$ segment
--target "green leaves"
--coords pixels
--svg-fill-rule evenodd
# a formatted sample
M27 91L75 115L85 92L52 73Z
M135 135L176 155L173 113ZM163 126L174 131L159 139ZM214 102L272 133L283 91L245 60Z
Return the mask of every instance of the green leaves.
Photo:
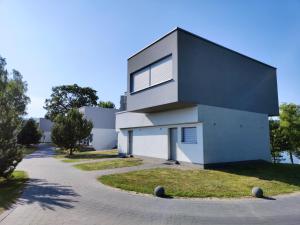
M79 108L83 106L96 106L98 98L97 91L89 87L81 87L76 84L71 85L64 85L53 87L52 90L51 98L45 100L45 107L44 107L47 111L46 118L51 119L53 122L57 115L67 113L70 109L75 108Z
M0 177L8 178L12 173L17 165L22 159L22 153L20 149L17 144L17 135L19 131L22 120L21 116L25 115L26 113L25 109L30 100L28 96L26 96L27 87L27 83L22 80L22 76L20 72L13 70L11 74L6 70L6 60L0 56L0 124Z
M34 119L28 119L30 120L26 121L20 132L17 137L18 141L18 143L24 145L37 144L42 136L41 132L40 132L36 123Z
M300 106L292 103L288 104L285 103L280 106L280 127L282 128L282 132L286 135L290 144L290 148L289 150L296 153L300 151Z
M106 101L100 101L98 104L99 107L106 108L115 108L115 104L113 102L109 101L105 102Z
M61 147L63 147L70 150L70 155L71 155L74 149L79 145L80 141L86 138L90 135L93 126L92 122L85 119L81 113L76 109L72 109L65 115L60 114L55 118L54 123L52 130L52 141L57 145Z

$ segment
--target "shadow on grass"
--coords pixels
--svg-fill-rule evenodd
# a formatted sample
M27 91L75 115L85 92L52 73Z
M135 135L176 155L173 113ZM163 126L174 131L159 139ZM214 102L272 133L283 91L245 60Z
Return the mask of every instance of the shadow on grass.
M300 187L300 165L284 164L276 164L265 162L248 162L250 163L237 164L227 165L220 168L216 168L212 170L221 171L233 174L258 178L259 179L271 181L277 181L296 186Z
M55 207L59 207L69 209L74 207L73 203L77 202L74 198L79 196L70 186L66 186L54 183L50 183L45 180L39 179L30 179L27 183L26 187L22 195L18 200L18 204L32 204L36 203L40 205L44 209L55 210Z
M4 209L9 209L11 205L11 204L15 203L17 198L20 196L28 178L25 175L24 177L20 177L7 180L0 183L0 211L2 207Z

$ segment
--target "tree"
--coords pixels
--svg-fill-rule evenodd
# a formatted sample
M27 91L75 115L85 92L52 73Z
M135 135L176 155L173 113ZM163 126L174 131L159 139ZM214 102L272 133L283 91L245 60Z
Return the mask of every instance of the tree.
M76 84L72 85L65 85L53 87L52 90L51 98L45 100L45 105L44 107L47 111L45 117L53 122L57 115L62 114L66 114L70 109L75 108L79 108L83 106L96 106L98 98L97 96L97 92L91 88L87 87L81 87Z
M22 152L20 148L17 144L17 134L19 131L22 120L21 116L26 115L25 109L30 100L26 95L27 88L27 84L22 80L22 76L19 71L13 70L11 74L6 70L6 60L0 56L0 177L9 178L12 173L17 165L22 159Z
M287 149L289 149L289 143L287 138L284 134L281 127L280 126L280 121L278 120L272 120L272 118L269 122L270 134L270 141L271 153L273 160L274 163L278 162L282 156L281 157L281 152Z
M81 113L76 109L72 109L65 115L60 114L55 118L51 136L53 143L59 146L69 150L69 155L72 155L74 151L78 148L80 141L86 138L90 135L93 126L92 122L85 119Z
M25 122L20 132L17 137L18 143L24 145L28 146L31 144L35 144L39 143L40 139L41 139L42 135L34 119L29 119L29 120Z
M105 102L106 101L100 101L98 104L99 107L106 108L115 108L115 104L113 102L109 101Z
M284 135L287 137L289 144L289 148L287 149L289 153L292 164L294 163L293 160L293 154L299 154L300 148L300 106L292 103L289 104L285 103L280 106L280 126Z

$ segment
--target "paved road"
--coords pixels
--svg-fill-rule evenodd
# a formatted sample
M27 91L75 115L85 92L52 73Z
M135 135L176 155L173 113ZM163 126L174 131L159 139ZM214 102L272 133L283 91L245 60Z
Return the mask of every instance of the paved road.
M280 197L275 200L254 199L240 200L195 200L173 199L161 199L153 197L132 194L107 187L96 181L97 173L80 171L71 167L71 165L60 161L51 157L52 151L50 147L41 146L40 150L22 161L18 169L27 170L31 179L18 204L11 210L4 213L0 216L1 225L87 225L99 224L108 225L150 224L154 225L181 224L201 224L226 225L261 224L300 225L300 195Z

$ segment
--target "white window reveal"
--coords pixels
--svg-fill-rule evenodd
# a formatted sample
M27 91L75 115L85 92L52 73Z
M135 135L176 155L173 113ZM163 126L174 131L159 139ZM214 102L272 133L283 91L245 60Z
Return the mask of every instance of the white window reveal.
M183 127L182 130L182 141L183 143L192 144L197 144L197 132L196 127Z
M172 56L169 56L157 62L152 65L151 64L150 74L151 72L150 78L151 76L151 81L150 85L152 86L169 80L172 79Z
M143 69L139 71L132 74L131 77L130 90L131 92L135 92L167 81L172 79L172 55L170 55Z
M132 79L132 84L133 86L132 91L138 91L146 88L149 87L150 72L149 68L146 68L134 74L133 75Z

